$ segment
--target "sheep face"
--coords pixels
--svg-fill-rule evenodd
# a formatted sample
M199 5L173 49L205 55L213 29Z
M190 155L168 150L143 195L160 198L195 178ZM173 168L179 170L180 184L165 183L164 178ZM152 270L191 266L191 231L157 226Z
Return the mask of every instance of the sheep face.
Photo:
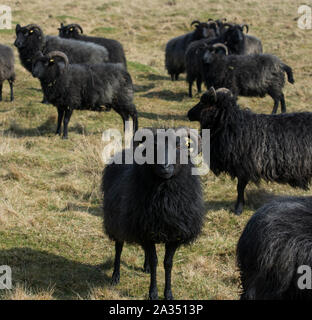
M229 106L234 98L235 99L230 90L223 88L216 90L212 87L202 95L199 103L189 110L187 115L190 121L198 121L201 123L201 127L207 129L213 129L217 125L218 125L222 118L222 114L225 112L225 108L227 105L227 101L229 101Z
M172 129L164 130L166 129L161 129L156 132L156 128L152 130L153 134L153 139L147 139L144 136L141 141L137 141L139 147L143 147L142 144L144 144L144 149L142 152L142 157L147 157L147 151L152 156L151 163L144 164L154 175L161 179L170 179L179 174L188 164L192 155L191 153L197 143L197 139L191 133L189 139L187 129L181 128L176 130ZM182 151L184 155L181 155Z
M42 56L38 58L37 58L34 63L33 65L32 72L33 77L38 78L43 80L48 79L56 79L63 71L65 67L65 64L63 60L58 57L54 57L50 58L46 56Z
M206 64L212 64L217 58L228 54L228 50L226 46L224 44L218 43L211 46L208 46L203 55L203 63Z
M195 39L209 38L212 37L216 36L217 32L217 27L215 23L214 24L210 23L203 23L196 20L197 21L193 21L191 25L195 25Z
M35 48L41 42L42 38L42 33L40 29L35 27L29 28L28 26L22 27L18 24L17 23L16 30L16 39L14 43L15 46L19 49L25 48L26 47L30 47Z
M83 33L82 30L82 28L78 25L67 25L61 24L60 28L58 29L59 31L59 36L63 38L74 38L78 39L80 34Z
M240 54L244 45L244 38L243 29L242 27L238 25L234 25L227 29L224 33L224 42L227 46L231 48L231 52L234 54Z

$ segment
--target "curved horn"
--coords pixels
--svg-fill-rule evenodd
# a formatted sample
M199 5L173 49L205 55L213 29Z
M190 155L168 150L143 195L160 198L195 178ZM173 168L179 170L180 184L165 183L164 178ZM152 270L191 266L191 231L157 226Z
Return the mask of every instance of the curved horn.
M195 24L199 25L201 22L198 20L194 20L193 22L192 20L191 26L193 26Z
M246 34L247 32L248 34L249 28L248 24L242 24L241 27L243 31L245 26L246 29Z
M222 43L217 43L215 44L211 47L215 49L219 47L224 49L225 50L225 54L228 55L228 50L227 46Z
M72 24L68 25L68 27L72 27L76 29L79 29L81 33L82 34L83 34L83 30L81 26L78 24Z
M64 53L60 51L53 51L49 52L46 56L50 59L55 57L59 57L63 59L65 63L65 68L67 68L69 64L69 62L68 58L65 53Z

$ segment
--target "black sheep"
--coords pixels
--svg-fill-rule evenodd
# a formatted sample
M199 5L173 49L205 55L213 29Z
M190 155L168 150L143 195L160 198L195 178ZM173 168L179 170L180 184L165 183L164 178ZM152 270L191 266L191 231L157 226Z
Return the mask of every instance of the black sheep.
M59 36L62 38L74 39L82 41L95 43L102 46L106 48L109 54L109 62L114 63L122 63L126 69L127 65L124 50L122 44L116 40L100 37L95 37L83 35L83 31L82 27L78 24L74 24L64 25L62 22L59 29Z
M215 22L219 27L221 33L218 37L210 38L206 39L206 38L195 41L190 44L185 52L185 67L187 76L186 80L189 85L189 96L192 97L192 86L194 81L196 80L197 86L197 90L200 94L201 90L201 85L204 79L203 74L204 70L203 63L204 65L203 57L206 50L208 48L215 44L219 43L226 44L229 54L246 54L246 42L247 37L243 31L245 26L247 31L249 26L245 25L235 25L221 22L220 20L216 20ZM262 48L252 52L254 53L262 53ZM251 53L251 50L248 51Z
M284 95L282 90L285 84L285 72L287 75L288 81L293 84L294 80L292 70L289 66L284 63L276 56L267 54L239 55L228 55L228 48L223 44L218 43L207 47L203 56L203 76L207 89L212 86L215 88L229 88L235 96L262 97L266 95L270 95L274 101L274 104L272 113L276 113L280 101L281 104L281 113L286 112L286 105Z
M217 32L217 26L215 22L205 23L196 20L191 23L191 25L195 25L195 30L191 32L172 39L166 44L165 57L165 65L169 75L171 76L171 81L178 80L179 74L185 72L185 60L184 56L188 45L194 41L204 38L210 38L215 36Z
M46 53L57 50L65 53L71 63L83 63L94 64L108 62L109 55L107 49L102 46L90 43L69 39L65 39L55 36L45 36L41 28L35 24L30 24L23 27L18 24L16 26L16 39L14 44L18 49L20 61L25 68L30 72L32 72L33 59L35 58L38 52ZM44 103L48 102L44 96Z
M68 124L71 116L74 109L90 110L97 111L103 111L102 105L109 109L113 109L122 117L125 129L125 123L131 115L133 122L133 128L135 132L138 128L136 107L133 103L133 86L130 74L124 69L123 65L107 63L103 64L69 64L67 56L63 52L55 51L45 55L39 54L34 63L32 72L33 76L39 78L41 82L45 96L58 110L57 134L61 134L61 127L63 116L64 120L63 138L67 138L68 134Z
M237 247L237 262L240 272L242 288L241 300L312 300L311 279L308 280L312 269L305 270L301 270L301 266L306 266L310 269L312 265L312 197L284 197L269 203L257 210L248 222L239 240ZM300 287L303 283L307 288Z
M312 176L312 113L306 112L274 115L256 114L249 110L242 109L237 105L236 98L228 89L222 88L215 91L213 87L210 90L203 94L199 103L188 112L188 118L192 121L200 121L201 129L210 129L210 167L214 174L227 173L233 178L238 178L237 190L238 194L235 209L237 215L242 214L244 202L244 190L249 181L258 183L262 180L286 184L306 190L309 186Z
M10 101L13 101L14 97L13 92L13 84L15 80L14 59L14 55L13 50L9 47L5 45L0 44L0 101L2 101L2 93L3 83L6 79L9 83L10 87Z
M200 181L198 175L192 175L193 164L189 159L184 165L179 161L181 150L187 151L185 141L189 134L187 130L179 139L178 130L172 130L170 142L163 144L156 141L159 134L156 129L151 129L153 140L150 146L154 153L152 160L153 164L136 164L109 164L104 171L102 183L102 190L104 194L104 230L115 243L115 259L112 283L118 284L120 276L120 256L124 242L140 244L145 252L144 270L150 272L151 276L149 299L158 299L158 293L156 279L157 257L155 243L164 243L166 249L164 263L166 281L164 295L166 299L172 299L171 284L171 276L172 262L176 249L182 245L189 244L197 238L203 225L204 209ZM170 149L171 147L177 159L176 164L170 161ZM156 158L161 153L164 157L163 164L157 164ZM145 142L145 148L150 150L143 134L142 139L136 143ZM197 136L193 138L191 133L192 144L197 142ZM136 132L140 133L141 129Z

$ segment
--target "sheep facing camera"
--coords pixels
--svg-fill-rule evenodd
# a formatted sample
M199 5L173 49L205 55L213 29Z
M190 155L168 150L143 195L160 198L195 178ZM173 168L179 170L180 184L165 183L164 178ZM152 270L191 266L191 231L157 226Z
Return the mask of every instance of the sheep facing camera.
M172 165L187 165L191 163L193 165L192 170L192 175L204 175L209 172L210 152L210 129L203 129L200 135L196 129L182 127L180 128L172 128L168 129L160 128L143 128L138 130L135 134L124 137L124 146L123 143L123 134L119 131L115 129L110 129L105 131L102 136L102 140L105 144L102 154L102 159L104 164L131 164L142 165L146 164L155 166L155 169L165 176L171 177L170 172ZM131 127L131 122L127 126Z

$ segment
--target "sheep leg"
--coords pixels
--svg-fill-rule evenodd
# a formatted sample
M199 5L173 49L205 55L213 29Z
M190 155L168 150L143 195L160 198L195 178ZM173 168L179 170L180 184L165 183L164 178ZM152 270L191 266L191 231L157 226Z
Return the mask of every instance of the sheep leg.
M274 106L273 107L272 114L276 114L277 112L278 107L280 99L278 99L274 97L272 97L274 101Z
M189 97L192 98L192 89L193 81L189 81Z
M197 88L198 93L201 93L201 87L202 81L200 77L199 76L196 80Z
M1 83L0 86L0 101L2 101L2 93L3 83Z
M166 300L173 300L173 297L171 289L171 274L173 263L173 258L177 248L177 244L173 243L166 243L165 246L164 268L165 270L165 285L164 296Z
M143 271L145 273L150 273L150 264L149 266L148 256L146 250L144 250L145 258L144 262Z
M9 81L10 89L10 101L13 101L14 100L13 87L13 81L11 80L7 80Z
M65 109L65 113L63 123L63 136L62 138L64 139L68 139L68 124L70 120L73 110L68 107Z
M175 80L178 81L179 77L179 76L178 72L176 75L175 73Z
M237 201L235 205L235 209L234 212L236 215L240 215L242 213L244 204L244 192L245 188L248 183L248 180L238 178L237 191Z
M174 82L174 74L170 74L172 82L173 80Z
M156 276L157 266L158 260L157 262L157 257L156 248L154 243L147 244L149 245L144 246L144 249L148 258L148 262L150 267L150 279L149 298L151 300L157 300L158 298L157 280Z
M114 270L112 275L111 284L114 285L118 284L120 280L120 259L123 247L124 242L115 241L115 255L114 266Z
M61 125L63 120L64 112L65 111L63 107L57 107L58 114L57 127L56 134L59 135L61 134Z
M282 113L286 113L286 106L284 94L282 93L280 101L281 103L281 111Z

